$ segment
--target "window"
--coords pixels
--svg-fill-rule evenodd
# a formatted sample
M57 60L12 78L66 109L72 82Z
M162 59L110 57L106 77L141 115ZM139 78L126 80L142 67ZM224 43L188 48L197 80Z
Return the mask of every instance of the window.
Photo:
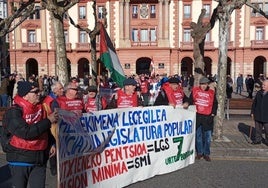
M148 42L149 40L149 36L148 29L141 29L140 32L140 41L143 42Z
M40 6L36 6L35 9L35 19L40 19Z
M209 31L206 35L205 40L205 42L210 42L211 40L211 36Z
M29 30L28 33L28 42L31 43L35 43L36 41L36 34L35 30Z
M190 42L191 40L191 30L189 29L184 29L183 37L183 41L186 42Z
M8 11L7 3L4 2L4 4L3 8L4 6L3 11L3 18L6 18L8 16L7 9Z
M68 31L66 30L64 30L64 35L65 43L69 43Z
M137 42L139 41L139 33L138 29L134 29L136 28L132 29L132 41Z
M79 19L86 19L86 7L84 6L80 6L79 9Z
M135 42L156 42L157 38L156 33L156 28L143 28L139 30L140 29L134 28L132 30L132 41Z
M138 18L138 6L136 5L132 5L132 18Z
M268 10L264 10L263 7L265 8L265 4L268 4L266 3L264 4L263 2L259 2L257 3L252 3L254 7L255 6L264 11L264 12ZM261 16L259 13L255 12L254 8L253 10L252 8L252 16L259 17L257 16Z
M267 16L268 14L268 2L264 4L264 8L263 10Z
M205 17L210 17L210 4L204 4L203 7L206 11Z
M84 31L80 31L79 36L79 42L82 43L87 43L87 33Z
M150 40L151 42L155 42L156 40L156 29L154 28L155 29L150 29Z
M1 6L0 11L0 18L6 18L7 16L7 3L5 2L0 2L0 8Z
M184 5L184 18L191 18L191 6L189 5Z
M151 5L150 8L150 18L156 18L156 6L155 5Z
M98 6L98 19L104 19L104 14L102 13L104 13L103 9L104 11L104 6Z
M29 19L40 19L40 6L35 6L35 12L29 16Z
M264 27L257 27L256 30L256 40L264 40Z

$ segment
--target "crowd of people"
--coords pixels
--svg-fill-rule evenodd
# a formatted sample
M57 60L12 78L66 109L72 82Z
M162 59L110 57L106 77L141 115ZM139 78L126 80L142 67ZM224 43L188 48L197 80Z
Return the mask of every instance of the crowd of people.
M84 79L79 79L75 77L71 78L67 84L63 85L58 81L56 77L46 75L37 77L33 75L26 80L19 74L13 74L2 79L1 88L5 87L6 90L1 89L1 103L3 107L12 106L7 111L3 121L5 139L9 141L3 146L11 170L13 187L26 187L28 183L32 187L44 187L45 183L46 164L49 161L52 176L57 174L55 151L56 143L56 126L58 118L57 108L71 111L80 115L84 112L89 112L107 109L146 106L169 105L175 107L180 106L187 109L189 105L196 105L196 159L199 160L203 158L207 161L211 161L210 154L210 146L213 129L213 120L216 115L218 105L216 97L215 81L216 77L202 77L199 81L198 85L194 86L194 79L192 75L188 77L175 75L169 77L157 75L151 77L148 75L133 75L126 78L123 83L123 87L120 88L110 79L99 77L96 80L98 86L90 85L90 78L87 74ZM262 103L266 104L266 94L268 90L268 82L263 79L260 83L262 88L256 96L252 110L252 116L254 116L256 124L256 138L253 144L259 144L261 141L261 132L263 126L266 131L266 141L268 144L268 121L264 116ZM241 74L237 79L237 87L236 92L241 94L243 87L243 79ZM227 89L233 86L233 82L230 76L227 76ZM249 94L248 97L252 98L251 88L247 86ZM248 75L245 83L249 83L252 76ZM112 90L113 92L103 93L104 89ZM108 96L104 98L104 93Z

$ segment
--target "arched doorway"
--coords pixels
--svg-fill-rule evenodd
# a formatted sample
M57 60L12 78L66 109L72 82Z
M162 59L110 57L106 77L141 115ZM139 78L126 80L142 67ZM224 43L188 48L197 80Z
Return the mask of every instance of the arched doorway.
M205 65L204 70L205 75L207 75L212 76L211 72L212 66L212 62L211 58L207 57L204 57L204 61Z
M150 65L152 60L151 59L151 58L146 57L142 57L138 59L137 58L136 65L136 74L140 75L141 74L146 74L150 75Z
M192 75L193 69L193 61L190 57L186 57L182 59L181 62L181 75L186 76Z
M85 75L89 75L89 61L85 58L81 58L78 62L78 74L77 74L79 78L84 78Z
M227 57L227 73L226 71L227 75L231 75L231 66L232 62L231 58Z
M253 66L254 74L253 72L254 79L257 79L258 78L260 74L262 74L266 75L266 73L264 69L265 66L264 65L266 61L266 58L262 56L259 56L255 58L254 61L254 68Z
M36 77L38 74L38 63L35 59L31 58L27 60L26 63L26 79L30 78L28 77L34 74Z

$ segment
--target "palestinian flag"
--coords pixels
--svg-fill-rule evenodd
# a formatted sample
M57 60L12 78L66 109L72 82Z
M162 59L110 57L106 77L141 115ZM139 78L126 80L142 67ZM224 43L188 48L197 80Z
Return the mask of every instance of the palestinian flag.
M105 67L110 71L111 77L112 78L114 82L116 82L118 86L123 87L123 82L126 78L123 70L117 55L110 38L103 25L104 24L101 24L100 33L100 59L103 64L104 62Z

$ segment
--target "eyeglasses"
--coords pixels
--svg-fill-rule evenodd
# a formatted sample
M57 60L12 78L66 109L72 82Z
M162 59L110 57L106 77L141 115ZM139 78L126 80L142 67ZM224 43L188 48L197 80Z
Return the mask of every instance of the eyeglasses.
M40 93L40 90L38 88L37 90L31 91L28 93L32 93L36 94Z

